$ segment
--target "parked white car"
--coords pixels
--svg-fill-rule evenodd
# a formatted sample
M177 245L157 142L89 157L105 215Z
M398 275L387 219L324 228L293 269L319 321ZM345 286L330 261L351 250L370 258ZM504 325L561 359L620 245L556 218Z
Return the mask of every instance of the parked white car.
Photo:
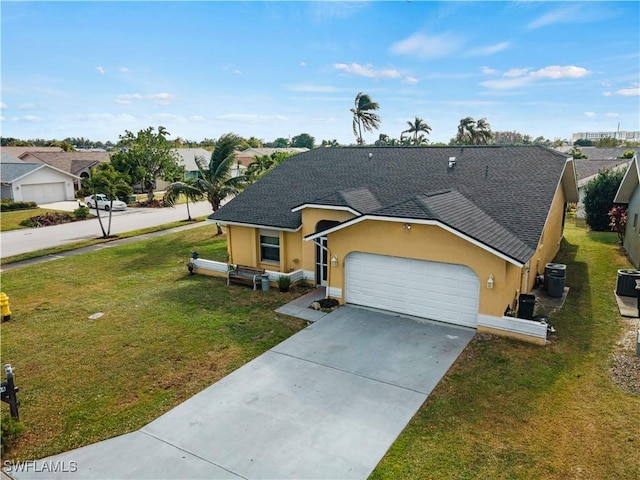
M114 211L127 209L127 205L125 202L118 200L113 200L112 204L105 194L97 194L91 196L85 197L85 203L87 207L92 208L99 208L108 211L112 208Z

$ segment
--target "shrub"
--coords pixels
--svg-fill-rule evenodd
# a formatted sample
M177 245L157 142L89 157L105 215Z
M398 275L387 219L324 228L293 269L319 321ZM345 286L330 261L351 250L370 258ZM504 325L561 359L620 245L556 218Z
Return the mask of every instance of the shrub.
M80 207L74 210L73 213L74 218L79 219L84 219L88 218L90 214L90 210L88 207L84 206L80 206Z
M19 202L15 202L10 199L2 199L2 201L0 204L0 211L11 211L32 209L37 208L37 202L25 202L21 201Z
M1 421L1 446L0 448L3 456L10 447L12 447L25 429L24 425L20 422L7 415L3 415Z
M610 225L609 212L614 206L614 199L621 182L624 175L624 171L619 171L615 172L609 169L600 172L597 177L589 182L585 189L585 197L584 202L586 222L593 231L610 231Z

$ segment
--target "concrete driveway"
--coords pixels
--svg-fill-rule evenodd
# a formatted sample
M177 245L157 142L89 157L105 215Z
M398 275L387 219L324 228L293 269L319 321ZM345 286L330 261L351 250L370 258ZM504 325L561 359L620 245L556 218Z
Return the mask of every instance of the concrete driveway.
M474 335L475 330L436 323L424 322L351 307L341 307L219 381L136 432L39 461L28 471L10 473L17 478L46 478L177 479L214 478L291 479L366 479L385 453ZM43 467L66 468L67 472L52 473L51 468L42 474Z

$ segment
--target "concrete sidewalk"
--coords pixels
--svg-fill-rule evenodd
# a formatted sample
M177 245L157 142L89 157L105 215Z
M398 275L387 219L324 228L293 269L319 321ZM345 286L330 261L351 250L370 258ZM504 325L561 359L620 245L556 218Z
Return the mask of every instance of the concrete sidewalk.
M18 471L19 464L7 471L17 479L126 479L237 479L366 479L394 441L474 335L476 330L432 322L425 322L352 307L341 307L227 376L138 431L35 462L30 468Z

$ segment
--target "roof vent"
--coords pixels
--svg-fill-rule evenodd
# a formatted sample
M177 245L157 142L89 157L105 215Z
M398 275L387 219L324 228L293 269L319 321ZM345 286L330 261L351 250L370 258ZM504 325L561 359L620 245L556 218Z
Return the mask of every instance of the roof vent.
M448 162L448 167L451 169L455 166L456 162L456 157L449 157Z
M370 160L373 156L373 153L370 152L368 155L368 157Z

